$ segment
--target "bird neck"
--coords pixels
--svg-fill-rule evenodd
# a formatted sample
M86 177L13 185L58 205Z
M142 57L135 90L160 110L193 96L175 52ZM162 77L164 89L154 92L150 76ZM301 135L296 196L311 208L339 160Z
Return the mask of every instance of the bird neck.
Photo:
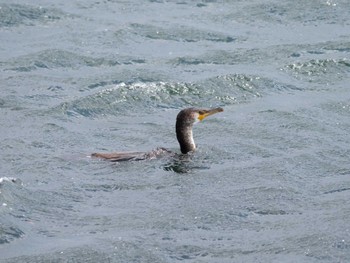
M191 151L194 151L196 148L193 138L192 128L192 124L184 123L177 121L176 124L176 131L177 139L180 145L181 151L184 155L185 154Z

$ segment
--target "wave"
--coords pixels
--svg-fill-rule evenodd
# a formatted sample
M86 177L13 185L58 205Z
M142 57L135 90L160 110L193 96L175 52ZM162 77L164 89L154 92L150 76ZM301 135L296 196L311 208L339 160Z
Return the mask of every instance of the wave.
M142 82L130 83L121 83L114 85L109 85L103 86L103 89L87 96L79 98L69 102L64 102L52 109L53 112L59 113L71 116L76 116L95 117L103 115L119 115L126 112L151 112L159 108L166 109L178 109L191 106L196 107L223 106L234 104L247 102L266 95L287 90L297 90L297 87L257 76L251 76L240 74L230 74L207 79L203 81L195 83Z
M146 61L140 58L122 57L115 58L93 57L81 55L73 52L57 49L49 49L16 58L4 63L4 70L23 72L28 72L40 69L47 69L64 68L77 69L83 67L93 67L108 66L110 67L118 65L142 64Z
M45 8L41 6L37 6L14 4L2 4L0 10L0 27L12 27L22 25L26 25L31 26L37 24L51 22L56 21L69 16L69 15L65 13L58 9L50 8Z
M74 211L73 204L80 201L79 197L74 194L69 194L69 195L59 192L37 190L33 191L24 187L22 183L19 179L6 177L1 177L0 182L0 244L9 243L17 239L33 233L43 235L52 236L55 234L54 230L46 226L47 222L52 222L53 225L59 225L64 224L62 218L63 214L67 218L74 217ZM41 220L45 220L45 225L41 224Z
M167 25L158 26L147 24L131 23L125 28L118 30L115 34L116 37L122 41L126 38L132 37L135 38L140 37L152 40L162 40L184 42L196 42L203 41L218 42L229 43L239 41L243 40L230 34L222 33L223 32L210 31L207 29L203 29L203 30L196 28L183 25L176 25L172 24L171 26L167 27Z
M15 188L19 186L22 183L18 179L10 177L1 177L0 180L0 223L1 221L0 228L0 245L5 243L9 243L16 239L20 238L24 236L24 232L12 221L14 221L11 215L12 211L12 193L16 191Z

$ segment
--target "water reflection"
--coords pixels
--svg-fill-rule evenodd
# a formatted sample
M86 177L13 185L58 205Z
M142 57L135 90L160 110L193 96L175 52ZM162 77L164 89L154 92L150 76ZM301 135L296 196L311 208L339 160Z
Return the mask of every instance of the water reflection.
M203 161L196 158L196 157L194 153L189 153L187 154L177 154L172 157L166 164L162 166L165 171L173 171L173 172L181 174L190 173L195 170L205 169L209 169L211 167L204 165Z

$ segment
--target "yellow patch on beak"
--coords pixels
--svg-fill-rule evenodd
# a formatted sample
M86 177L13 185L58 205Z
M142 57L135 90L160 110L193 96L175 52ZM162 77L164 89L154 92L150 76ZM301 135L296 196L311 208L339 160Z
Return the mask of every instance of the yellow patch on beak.
M221 112L224 110L221 108L214 108L216 109L207 110L203 112L199 112L198 119L200 121L201 121L205 118L216 113Z
M210 115L207 113L203 113L205 114L199 114L198 116L198 120L201 121L208 116Z

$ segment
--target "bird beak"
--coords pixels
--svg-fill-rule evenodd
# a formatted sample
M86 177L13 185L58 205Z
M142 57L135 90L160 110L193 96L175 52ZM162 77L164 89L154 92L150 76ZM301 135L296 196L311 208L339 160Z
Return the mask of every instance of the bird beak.
M209 116L217 113L225 111L222 109L224 108L219 108L221 107L207 110L202 110L199 114L198 119L201 121L205 118Z

